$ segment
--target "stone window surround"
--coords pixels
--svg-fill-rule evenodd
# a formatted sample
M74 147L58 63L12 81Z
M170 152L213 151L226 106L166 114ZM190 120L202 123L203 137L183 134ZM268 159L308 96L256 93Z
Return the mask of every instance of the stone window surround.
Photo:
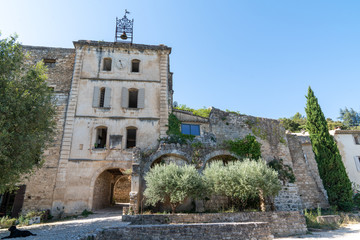
M355 156L354 159L357 171L360 172L360 156Z

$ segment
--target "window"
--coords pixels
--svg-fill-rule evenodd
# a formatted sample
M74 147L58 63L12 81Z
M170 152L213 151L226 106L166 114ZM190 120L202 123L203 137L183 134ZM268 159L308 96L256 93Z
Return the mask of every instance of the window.
M145 104L145 90L144 88L138 89L132 88L128 89L124 87L122 88L121 105L124 109L125 108L139 109L144 108Z
M131 148L136 147L136 135L137 129L135 128L127 128L127 137L126 148Z
M93 101L92 106L95 108L110 108L111 96L111 88L107 87L101 87L103 88L95 87L94 88L93 97Z
M137 73L141 71L139 71L140 67L140 60L134 59L133 61L132 59L131 72L135 72Z
M107 135L107 128L105 127L98 127L96 130L96 138L94 146L97 149L101 148L105 148L106 147Z
M192 135L196 136L200 135L200 125L186 124L181 124L181 132L184 134Z
M360 172L360 157L359 156L355 156L354 158L356 167L358 172Z
M48 67L48 68L52 68L55 67L56 59L43 59L44 65Z
M360 145L360 137L357 135L352 136L354 137L355 144Z
M103 71L111 71L112 59L110 58L104 58L103 61Z
M137 108L138 106L138 90L136 89L129 89L129 106L127 107L132 108Z

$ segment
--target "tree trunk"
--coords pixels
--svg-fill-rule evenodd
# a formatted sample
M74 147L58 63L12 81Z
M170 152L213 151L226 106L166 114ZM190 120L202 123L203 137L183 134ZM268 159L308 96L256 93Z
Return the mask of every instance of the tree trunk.
M260 189L259 192L260 204L260 208L262 212L265 212L266 211L265 200L263 192L264 191Z
M178 204L174 204L170 203L172 210L172 214L175 214L176 208Z

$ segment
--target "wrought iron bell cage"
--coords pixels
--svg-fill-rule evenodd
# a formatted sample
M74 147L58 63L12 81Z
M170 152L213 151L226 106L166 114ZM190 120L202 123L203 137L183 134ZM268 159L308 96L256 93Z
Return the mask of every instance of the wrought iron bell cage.
M116 27L115 38L115 42L130 42L132 45L133 41L133 24L134 20L132 19L133 20L128 19L126 15L130 13L126 10L125 9L125 14L123 18L121 19L116 18Z

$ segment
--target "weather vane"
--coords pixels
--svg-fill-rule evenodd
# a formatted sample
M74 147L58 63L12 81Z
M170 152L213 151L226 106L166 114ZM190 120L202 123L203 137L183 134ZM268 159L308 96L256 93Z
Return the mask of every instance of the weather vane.
M133 19L131 20L127 18L127 14L130 14L130 12L125 9L125 14L123 18L121 19L116 18L116 25L115 42L130 42L132 45L133 41L133 24L134 20Z

